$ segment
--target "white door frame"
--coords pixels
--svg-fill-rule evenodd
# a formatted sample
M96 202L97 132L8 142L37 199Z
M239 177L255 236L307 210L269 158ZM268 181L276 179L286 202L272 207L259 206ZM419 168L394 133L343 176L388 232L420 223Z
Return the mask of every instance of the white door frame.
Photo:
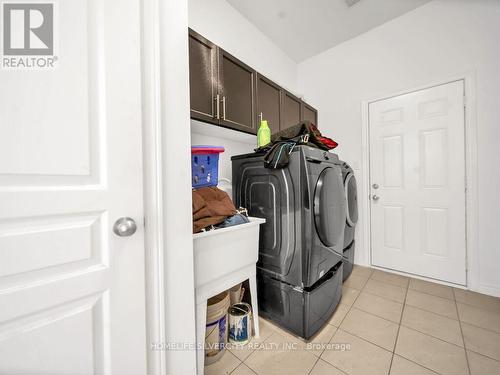
M360 205L363 217L362 231L363 235L363 248L368 249L363 262L375 268L379 268L372 265L371 221L370 186L370 142L369 119L369 104L377 101L461 80L464 80L465 94L465 132L466 212L466 288L489 294L492 294L488 287L479 283L478 244L478 195L477 154L477 130L476 107L476 86L475 71L471 70L464 73L441 80L398 92L394 92L361 102L362 120L362 179L360 201ZM460 288L460 286L438 280L431 281ZM428 278L411 275L416 278L426 279ZM403 274L403 272L394 272Z
M141 0L142 23L142 74L144 178L144 189L146 260L146 292L148 356L148 375L181 374L196 374L196 349L188 345L195 345L195 318L194 269L192 231L190 136L189 70L188 51L188 11L187 0ZM170 350L165 346L171 344L176 345L177 350ZM186 345L186 349L179 349L179 345Z

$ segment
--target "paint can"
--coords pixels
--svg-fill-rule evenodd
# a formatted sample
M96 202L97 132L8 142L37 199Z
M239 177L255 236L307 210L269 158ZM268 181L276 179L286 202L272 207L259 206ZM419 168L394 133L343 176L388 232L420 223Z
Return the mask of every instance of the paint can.
M229 338L230 342L243 345L250 341L251 333L250 335L251 329L250 319L251 315L251 306L246 303L236 303L229 308Z

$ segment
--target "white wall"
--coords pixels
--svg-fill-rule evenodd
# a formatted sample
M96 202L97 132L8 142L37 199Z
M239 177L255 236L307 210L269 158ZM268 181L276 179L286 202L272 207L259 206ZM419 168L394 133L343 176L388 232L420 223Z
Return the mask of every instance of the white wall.
M297 88L297 64L225 0L189 0L188 14L190 27L259 72L283 87L298 95ZM230 156L252 152L256 145L256 137L192 120L191 125L191 137L193 145L217 145L224 146L226 150L220 157L219 168L219 177L231 179L231 167ZM224 188L224 183L220 186Z
M498 214L500 210L500 146L500 2L495 0L435 0L371 31L299 64L299 89L305 93L312 104L318 108L321 129L340 143L338 151L342 158L357 167L357 178L360 179L361 155L361 102L448 79L469 71L475 75L476 87L478 147L478 173L479 221L477 261L471 272L473 289L500 296L500 220ZM356 263L367 264L369 254L359 229Z
M297 64L289 57L233 7L224 0L188 0L188 18L189 26L208 39L272 80L296 94L297 84Z

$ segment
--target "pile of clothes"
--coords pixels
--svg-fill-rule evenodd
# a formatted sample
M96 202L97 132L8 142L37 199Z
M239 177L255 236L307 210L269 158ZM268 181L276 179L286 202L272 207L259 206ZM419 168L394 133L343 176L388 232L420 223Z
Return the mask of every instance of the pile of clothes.
M254 151L265 153L264 163L266 168L277 169L283 168L287 166L289 162L289 155L293 150L296 145L307 145L327 151L333 149L338 146L338 143L327 137L323 136L316 126L309 121L304 121L296 125L281 131L272 135L271 142L267 145L259 148Z
M249 222L248 215L245 209L237 210L228 194L222 190L216 187L203 187L192 191L193 232L194 233L220 228L222 228Z

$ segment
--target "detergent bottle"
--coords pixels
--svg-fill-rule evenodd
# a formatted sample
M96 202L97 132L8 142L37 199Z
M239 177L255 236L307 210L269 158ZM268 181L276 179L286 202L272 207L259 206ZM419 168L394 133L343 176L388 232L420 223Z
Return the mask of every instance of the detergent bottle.
M268 125L268 124L267 120L261 120L257 135L258 147L261 147L267 145L271 140L271 131Z

